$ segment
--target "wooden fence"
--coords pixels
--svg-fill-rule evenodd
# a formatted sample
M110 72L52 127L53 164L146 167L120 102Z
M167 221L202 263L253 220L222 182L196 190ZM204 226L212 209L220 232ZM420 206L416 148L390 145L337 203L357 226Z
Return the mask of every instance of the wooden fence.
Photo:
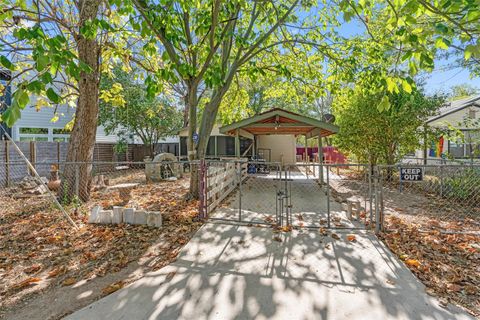
M208 164L206 175L206 195L207 213L211 213L239 184L242 181L247 177L247 162L220 162L216 163L214 162Z
M28 142L15 142L21 151L29 161L33 164L40 176L48 176L50 172L50 167L55 164L59 166L66 161L68 146L68 142L53 142L32 141ZM0 186L8 186L13 181L17 181L30 174L28 167L20 154L10 141L4 141L0 140ZM94 149L93 162L142 162L146 156L151 154L151 148L143 145L138 145L130 144L124 153L115 153L115 144L111 143L96 143ZM155 150L160 147L155 146Z

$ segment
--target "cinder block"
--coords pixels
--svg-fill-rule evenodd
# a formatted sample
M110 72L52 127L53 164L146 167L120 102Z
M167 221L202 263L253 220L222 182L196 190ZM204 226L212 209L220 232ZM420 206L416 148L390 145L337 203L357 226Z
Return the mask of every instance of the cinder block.
M162 217L160 212L148 212L147 215L147 224L148 226L157 227L161 227L162 225Z
M99 213L102 209L102 207L100 206L94 206L91 211L90 215L89 216L88 223L99 223Z
M147 223L147 213L144 211L135 211L134 216L134 224L139 225L146 225Z
M112 222L112 218L113 214L112 210L103 210L99 211L99 218L98 220L100 224L111 224Z
M129 224L134 224L134 221L135 209L131 208L125 208L123 211L123 222Z
M113 208L112 223L115 224L119 224L123 222L123 207L115 206Z

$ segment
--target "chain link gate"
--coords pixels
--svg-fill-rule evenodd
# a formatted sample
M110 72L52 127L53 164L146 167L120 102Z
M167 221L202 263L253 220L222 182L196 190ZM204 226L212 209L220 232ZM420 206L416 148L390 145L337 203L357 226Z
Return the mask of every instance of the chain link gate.
M375 213L381 211L380 194L377 184L378 180L372 167L367 165L341 165L310 163L286 165L282 166L278 163L235 161L207 161L205 173L205 187L206 211L210 219L251 224L265 224L283 226L289 225L300 228L318 228L363 229L375 225L378 231L381 218Z
M294 227L317 228L358 229L364 229L375 224L376 211L376 199L373 184L374 175L370 166L364 165L338 165L311 163L284 165L285 187L281 195L284 199L284 204L280 207L284 210L280 216L285 218L279 221L290 224Z

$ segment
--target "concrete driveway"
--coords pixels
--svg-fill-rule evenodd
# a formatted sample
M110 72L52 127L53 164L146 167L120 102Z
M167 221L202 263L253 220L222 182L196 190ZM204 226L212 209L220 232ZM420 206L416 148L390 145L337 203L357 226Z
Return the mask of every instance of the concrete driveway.
M270 228L209 223L204 225L184 248L176 262L102 299L67 317L69 319L262 319L474 319L452 305L447 309L440 307L436 299L427 295L422 284L372 235L364 232L356 232L356 242L347 242L345 233L338 233L340 240L324 237L315 231L297 231L279 234L280 239L274 240L275 235Z

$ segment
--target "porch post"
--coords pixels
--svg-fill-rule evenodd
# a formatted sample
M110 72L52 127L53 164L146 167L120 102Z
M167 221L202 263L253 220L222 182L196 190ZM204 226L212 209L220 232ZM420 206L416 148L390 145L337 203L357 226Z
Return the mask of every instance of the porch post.
M323 176L323 151L322 146L323 148L322 141L321 133L319 130L318 137L318 153L319 171L319 183L322 184L323 184L324 181Z
M240 157L240 144L239 131L240 130L236 129L235 136L235 157L238 158Z
M305 145L304 156L304 162L307 163L308 151L307 135L305 133L305 140L304 147Z
M214 137L214 156L217 157L218 155L218 140L216 134Z
M253 135L253 140L252 144L253 142L252 149L253 147L252 152L252 158L255 159L256 159L256 153L257 155L256 149L257 145L256 147L256 135Z

